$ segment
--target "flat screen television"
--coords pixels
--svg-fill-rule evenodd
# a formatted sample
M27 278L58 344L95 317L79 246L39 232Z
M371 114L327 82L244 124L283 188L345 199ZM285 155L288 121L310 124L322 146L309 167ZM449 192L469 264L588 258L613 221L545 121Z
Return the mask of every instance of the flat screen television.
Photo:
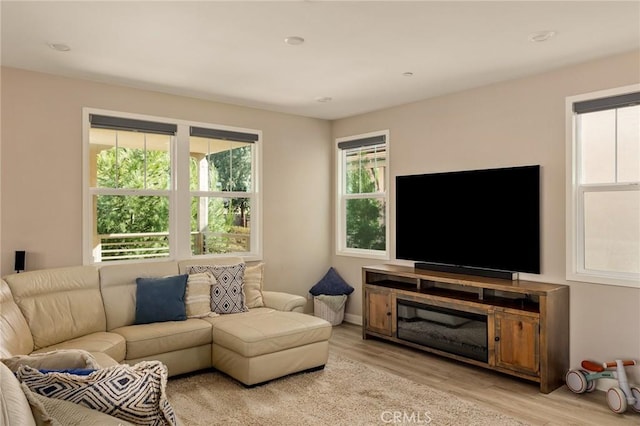
M396 176L396 258L451 266L515 272L540 273L540 165L400 176Z

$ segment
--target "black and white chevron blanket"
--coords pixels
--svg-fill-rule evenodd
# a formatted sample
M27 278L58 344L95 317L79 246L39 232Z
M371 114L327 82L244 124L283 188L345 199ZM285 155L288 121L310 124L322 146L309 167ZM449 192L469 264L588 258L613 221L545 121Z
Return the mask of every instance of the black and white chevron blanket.
M16 373L17 378L33 392L44 396L73 402L135 424L153 426L173 426L177 425L175 413L165 395L167 379L167 370L165 365L158 361L143 361L132 366L126 365L119 365L96 370L87 375L79 375L62 372L43 372L28 366L21 366Z

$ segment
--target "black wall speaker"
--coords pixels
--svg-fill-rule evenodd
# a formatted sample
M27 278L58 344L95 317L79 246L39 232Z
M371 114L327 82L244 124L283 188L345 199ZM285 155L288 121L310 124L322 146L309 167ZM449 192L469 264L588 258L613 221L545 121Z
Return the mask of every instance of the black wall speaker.
M17 272L26 270L25 269L25 258L26 252L24 251L15 251L15 266L14 270Z

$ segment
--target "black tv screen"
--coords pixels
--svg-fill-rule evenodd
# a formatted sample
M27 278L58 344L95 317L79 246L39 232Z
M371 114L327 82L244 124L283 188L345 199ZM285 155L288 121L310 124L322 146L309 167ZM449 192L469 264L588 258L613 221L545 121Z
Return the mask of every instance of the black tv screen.
M401 176L396 176L396 258L400 259L449 265L517 272L540 273L540 165Z

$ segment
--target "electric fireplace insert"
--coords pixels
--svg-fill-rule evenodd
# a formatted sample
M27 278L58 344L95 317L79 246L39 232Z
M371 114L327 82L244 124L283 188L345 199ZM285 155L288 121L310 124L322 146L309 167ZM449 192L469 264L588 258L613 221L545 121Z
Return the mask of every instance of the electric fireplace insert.
M471 313L397 298L397 338L482 362L488 362L487 335L487 315Z

